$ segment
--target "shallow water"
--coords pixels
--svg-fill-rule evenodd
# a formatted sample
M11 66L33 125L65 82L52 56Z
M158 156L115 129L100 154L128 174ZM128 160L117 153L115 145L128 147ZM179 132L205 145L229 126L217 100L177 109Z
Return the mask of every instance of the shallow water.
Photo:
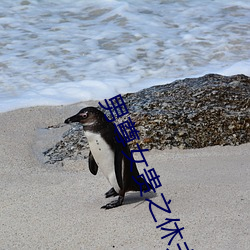
M4 111L36 105L53 105L64 104L93 99L102 99L111 97L119 93L133 92L146 87L166 83L176 79L203 75L207 73L218 73L229 75L240 73L250 75L250 1L207 0L147 1L117 1L113 0L91 1L84 0L70 1L31 0L15 1L2 0L0 6L0 69L1 73L0 82L0 111Z

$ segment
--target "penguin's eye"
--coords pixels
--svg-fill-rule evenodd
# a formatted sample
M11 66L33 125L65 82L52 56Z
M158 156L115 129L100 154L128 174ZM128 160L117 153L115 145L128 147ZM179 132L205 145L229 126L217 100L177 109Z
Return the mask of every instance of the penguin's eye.
M86 119L88 117L88 113L86 111L85 113L81 113L79 114L82 118Z

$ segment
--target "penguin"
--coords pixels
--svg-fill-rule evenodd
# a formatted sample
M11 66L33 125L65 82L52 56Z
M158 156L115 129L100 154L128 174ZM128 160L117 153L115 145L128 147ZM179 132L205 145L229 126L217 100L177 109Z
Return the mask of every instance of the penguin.
M125 197L125 193L129 191L140 191L140 186L143 192L144 191L152 189L152 186L141 177L139 177L139 173L135 162L131 162L124 154L126 154L129 158L133 159L133 156L127 144L122 136L117 130L113 123L107 121L103 112L94 107L86 107L81 110L75 115L66 119L64 123L68 124L76 122L80 123L82 126L90 148L88 163L90 172L95 176L100 169L112 187L109 191L105 193L105 198L118 196L118 199L111 202L101 207L101 208L108 209L114 208L122 205ZM123 143L117 141L116 136L118 132L121 139L122 137ZM136 180L136 181L131 177L133 176ZM131 164L133 165L131 170Z

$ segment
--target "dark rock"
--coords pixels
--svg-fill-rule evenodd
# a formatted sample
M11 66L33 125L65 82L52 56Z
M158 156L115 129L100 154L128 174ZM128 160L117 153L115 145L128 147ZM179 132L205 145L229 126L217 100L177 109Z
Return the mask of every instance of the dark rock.
M250 142L250 78L244 75L237 75L229 77L212 74L197 78L189 78L182 80L178 80L170 84L155 86L143 90L136 93L130 93L123 96L125 102L130 114L117 120L116 123L120 123L130 117L139 131L140 140L131 142L131 148L135 148L137 141L141 147L150 149L154 148L162 150L166 148L178 147L183 149L192 148L199 148L217 145L238 145L244 143ZM75 129L71 129L64 135L63 140L44 153L48 157L50 162L66 158L76 158L80 156L83 149L87 148L86 140L82 130L78 125Z

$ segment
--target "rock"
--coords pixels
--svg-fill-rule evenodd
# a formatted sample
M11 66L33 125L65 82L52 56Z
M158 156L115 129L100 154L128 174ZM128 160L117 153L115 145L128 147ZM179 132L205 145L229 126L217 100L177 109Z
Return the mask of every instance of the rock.
M212 74L197 78L190 78L176 81L170 84L155 86L140 91L136 93L125 94L123 98L130 114L117 120L116 123L120 123L130 117L135 123L135 128L141 132L139 134L140 138L139 143L141 147L151 149L153 148L162 150L166 148L178 147L183 149L192 148L198 148L217 145L238 145L244 143L250 142L250 78L244 75L236 75L230 77ZM57 143L54 147L45 151L44 155L49 158L48 162L52 163L67 158L86 157L86 152L83 154L84 149L88 148L87 142L80 125L76 125L64 134L62 141ZM136 143L132 142L130 144L131 149L136 148Z

